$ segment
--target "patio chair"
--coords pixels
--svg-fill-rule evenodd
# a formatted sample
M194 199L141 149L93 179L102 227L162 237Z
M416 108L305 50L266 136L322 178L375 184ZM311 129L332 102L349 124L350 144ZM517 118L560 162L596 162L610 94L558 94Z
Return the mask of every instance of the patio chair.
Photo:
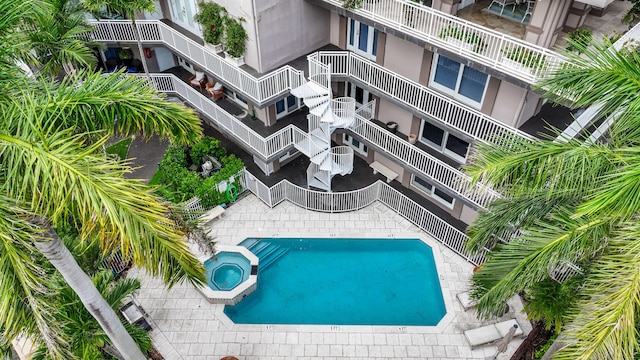
M521 21L521 23L524 23L527 16L532 16L536 1L534 0L527 0L526 3L526 10L524 15Z
M508 334L510 329L514 327L514 325L518 325L513 336L519 336L523 334L523 331L515 319L509 320L494 324L488 325L473 329L466 330L463 332L465 337L471 346L471 349L484 345L490 344L504 338Z
M500 15L504 15L503 14L505 7L511 5L512 7L512 13L515 12L515 8L517 4L517 0L493 0L490 5L489 9L494 3L499 5L501 9L500 11Z
M207 81L205 73L197 69L195 71L195 75L191 76L189 79L190 85L195 88L199 88L201 92L203 90L203 86Z
M219 99L224 99L224 90L223 86L220 82L216 82L215 85L211 83L207 83L206 85L206 89L207 93L211 96L212 101L216 101Z

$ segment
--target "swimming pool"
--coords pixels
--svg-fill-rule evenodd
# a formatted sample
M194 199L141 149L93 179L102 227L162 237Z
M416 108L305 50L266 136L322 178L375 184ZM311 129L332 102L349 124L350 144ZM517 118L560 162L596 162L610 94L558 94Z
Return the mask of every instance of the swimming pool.
M249 324L292 324L436 326L446 312L432 250L428 245L417 239L263 239L247 246L259 257L258 290L235 306L225 306L224 312L234 323Z
M204 262L205 272L208 286L214 290L231 290L241 283L249 278L251 267L249 260L245 258L242 254L231 252L218 252L215 257Z

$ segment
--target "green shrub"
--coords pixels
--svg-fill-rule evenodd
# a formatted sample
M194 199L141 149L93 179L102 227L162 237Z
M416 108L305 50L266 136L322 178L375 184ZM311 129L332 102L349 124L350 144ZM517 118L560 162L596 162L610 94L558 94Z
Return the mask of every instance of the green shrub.
M443 29L439 35L439 37L445 39L448 37L456 39L467 43L473 45L473 52L482 52L486 48L486 44L482 40L482 38L478 35L464 30L457 27L458 26L449 25Z
M551 336L547 342L534 351L533 358L537 360L541 359L544 355L549 349L555 340L558 336L557 332L555 334Z
M519 47L520 48L515 48L509 51L502 50L505 57L517 62L528 68L539 70L544 70L548 67L545 58L544 60L543 54L535 52L531 50L525 48Z
M164 198L175 203L185 201L195 196L200 198L203 206L207 208L227 202L225 193L217 191L217 184L230 178L244 168L244 163L234 155L225 156L227 150L220 147L219 141L209 137L205 137L190 149L174 145L170 146L160 164L159 174L157 177L160 181L161 186L157 189L157 193ZM189 170L190 166L195 165L195 169L200 169L201 161L203 155L209 155L218 157L222 165L221 169L204 180L198 172ZM239 180L235 179L233 184L241 191Z
M228 11L223 7L214 2L198 2L199 12L194 16L194 20L202 25L203 29L203 37L205 42L212 44L221 44L224 32L224 21Z
M581 54L592 41L593 33L591 29L582 27L569 32L568 35L568 41L569 45L567 46L566 50L571 51L576 51Z
M246 32L241 23L245 21L244 17L237 20L227 17L225 20L225 32L223 41L223 45L226 52L231 56L236 58L241 56L244 54L246 46L246 41L248 40L248 36Z
M209 137L204 137L203 139L192 147L190 151L191 162L196 165L197 165L199 169L202 164L202 158L206 155L212 156L219 159L226 155L226 149L221 147L219 140Z

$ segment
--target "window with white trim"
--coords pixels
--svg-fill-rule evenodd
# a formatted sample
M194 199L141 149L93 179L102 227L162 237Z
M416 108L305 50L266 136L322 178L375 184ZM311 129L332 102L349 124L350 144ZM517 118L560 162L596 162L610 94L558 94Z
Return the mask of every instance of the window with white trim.
M299 109L300 105L300 101L295 95L290 95L278 101L275 104L276 119L279 119Z
M375 61L377 53L377 46L379 31L372 27L353 19L349 18L347 22L347 49L352 51L367 58Z
M412 175L411 184L416 188L440 203L446 207L452 209L455 203L455 199L441 190L432 185L431 183L415 175Z
M226 98L232 100L243 108L248 110L248 104L247 100L242 97L232 90L227 87L224 87L223 91L225 95Z
M363 156L367 156L368 149L366 145L356 139L348 134L344 133L346 134L343 134L343 143L346 144L352 148L357 152Z
M356 109L368 103L373 100L373 95L366 89L358 86L349 82L345 82L346 92L346 96L354 98L356 101Z
M441 128L423 120L421 125L420 136L419 140L428 146L440 152L461 163L465 163L466 161L470 145L469 143Z
M436 54L434 57L430 79L430 86L435 89L441 91L466 104L480 109L486 90L489 77L488 75L458 62L450 59L442 55Z

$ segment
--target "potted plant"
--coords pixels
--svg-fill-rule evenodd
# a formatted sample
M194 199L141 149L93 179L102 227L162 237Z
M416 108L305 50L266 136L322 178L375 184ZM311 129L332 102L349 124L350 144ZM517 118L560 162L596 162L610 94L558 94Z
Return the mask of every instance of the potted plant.
M587 48L591 42L593 37L593 32L590 28L581 27L569 32L568 35L568 45L565 50L571 51L575 51L580 54L583 50Z
M530 73L534 71L542 71L546 69L547 65L546 61L541 53L537 53L532 50L521 47L517 47L509 51L503 50L503 54L501 63L509 67L520 71L524 71Z
M236 65L240 66L240 65L244 64L244 54L246 46L246 41L248 40L248 36L241 23L245 21L243 17L237 20L229 17L225 19L225 31L223 44L225 49L225 58L229 60Z
M222 44L225 21L227 13L225 8L213 2L198 2L199 12L194 16L194 20L202 25L203 29L203 36L205 43L213 45L213 50L217 53L223 51Z
M362 3L362 0L343 0L343 8L348 9L356 9L360 7Z
M482 38L478 35L457 27L453 25L449 25L440 32L439 37L447 40L447 42L454 44L459 47L476 52L482 52L486 48L486 44L482 40Z

